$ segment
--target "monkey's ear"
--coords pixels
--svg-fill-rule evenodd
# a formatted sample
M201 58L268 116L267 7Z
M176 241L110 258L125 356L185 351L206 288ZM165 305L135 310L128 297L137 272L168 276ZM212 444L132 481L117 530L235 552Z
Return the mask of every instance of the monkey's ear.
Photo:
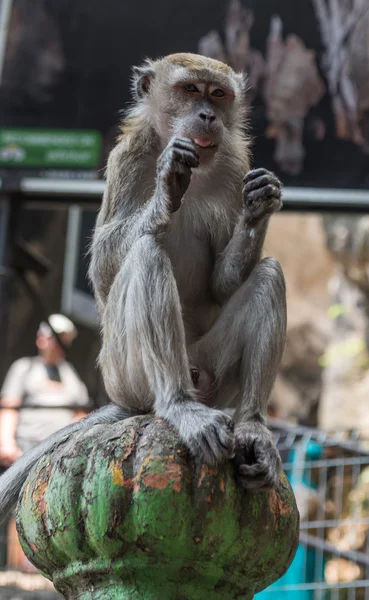
M152 65L152 61L147 61L143 66L139 67L133 67L133 83L132 88L133 94L137 100L141 99L148 94L150 87L151 83L155 76L155 71Z

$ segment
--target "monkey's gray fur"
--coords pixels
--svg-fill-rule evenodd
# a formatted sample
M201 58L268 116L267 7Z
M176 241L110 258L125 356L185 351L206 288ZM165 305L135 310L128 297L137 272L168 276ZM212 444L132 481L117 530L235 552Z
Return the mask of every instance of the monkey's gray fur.
M246 113L244 77L220 62L192 54L175 54L134 69L133 88L135 103L122 125L122 134L108 161L106 190L93 237L90 273L102 322L102 346L100 361L107 392L117 406L97 413L57 434L17 462L0 480L0 515L13 504L31 465L44 453L80 428L107 420L118 420L133 412L144 413L153 411L170 422L193 453L210 465L234 457L240 484L246 488L274 487L278 480L280 459L264 420L267 404L284 348L286 324L285 284L280 266L274 259L261 257L269 216L281 208L281 185L276 176L264 169L250 170L248 140L244 127ZM235 429L231 418L220 410L228 405L236 405Z

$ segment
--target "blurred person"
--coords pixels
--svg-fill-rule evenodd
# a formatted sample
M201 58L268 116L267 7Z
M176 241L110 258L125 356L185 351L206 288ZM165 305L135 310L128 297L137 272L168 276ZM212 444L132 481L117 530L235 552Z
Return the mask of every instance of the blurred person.
M22 453L34 447L56 431L85 416L84 407L90 402L87 389L72 365L66 361L65 351L61 346L47 323L41 322L36 336L37 356L18 359L11 366L5 378L1 392L0 429L0 464L6 468L19 458ZM69 347L77 335L77 330L72 321L63 315L56 314L49 316L49 322L65 347ZM17 538L14 519L9 524L8 536L10 541L8 551L8 566L29 570L29 564L21 549Z

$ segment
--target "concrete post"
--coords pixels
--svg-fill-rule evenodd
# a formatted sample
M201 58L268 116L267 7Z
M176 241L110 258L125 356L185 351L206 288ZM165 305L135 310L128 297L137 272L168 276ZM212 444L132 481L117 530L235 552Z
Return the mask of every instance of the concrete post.
M238 599L251 600L253 596L279 578L289 566L294 556L298 540L298 513L291 488L283 472L277 491L245 492L236 484L232 464L228 463L217 468L209 468L190 456L175 434L163 420L149 416L132 418L112 425L101 425L79 433L53 453L42 458L30 473L22 491L17 510L17 525L23 549L28 557L68 600L225 600Z

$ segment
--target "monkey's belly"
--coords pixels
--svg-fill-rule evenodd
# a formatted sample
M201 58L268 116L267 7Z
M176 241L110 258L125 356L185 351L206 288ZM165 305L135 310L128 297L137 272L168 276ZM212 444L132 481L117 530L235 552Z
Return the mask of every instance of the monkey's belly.
M215 304L204 303L195 307L190 307L182 306L182 312L186 337L186 345L189 346L197 341L210 330L215 321L219 315L220 311L220 307Z

